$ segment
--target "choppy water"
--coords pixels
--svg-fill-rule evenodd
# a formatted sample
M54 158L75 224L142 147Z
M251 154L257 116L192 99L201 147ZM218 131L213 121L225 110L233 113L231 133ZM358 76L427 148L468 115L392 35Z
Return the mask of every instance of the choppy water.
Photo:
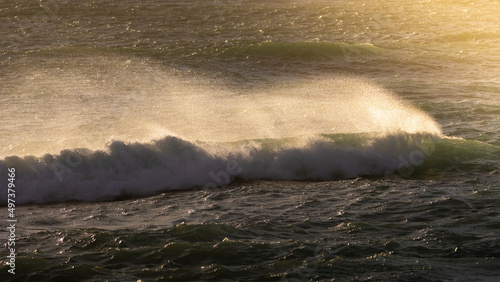
M6 202L7 167L16 167L17 237L16 276L7 273L8 265L1 266L1 280L36 281L70 279L104 281L284 280L297 281L312 280L495 281L499 276L500 125L500 5L498 1L190 1L53 1L1 1L0 6L0 157L2 202ZM1 241L6 246L8 234L3 230Z

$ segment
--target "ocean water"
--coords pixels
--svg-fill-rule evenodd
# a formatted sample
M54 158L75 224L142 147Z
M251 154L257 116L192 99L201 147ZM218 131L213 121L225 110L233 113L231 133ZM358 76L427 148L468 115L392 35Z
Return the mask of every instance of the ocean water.
M155 0L99 1L5 1L0 1L0 199L5 228L0 232L3 249L0 270L1 281L191 281L214 280L237 281L498 281L500 277L500 69L500 2L494 0L338 1ZM16 274L9 273L8 186L8 168L15 168Z

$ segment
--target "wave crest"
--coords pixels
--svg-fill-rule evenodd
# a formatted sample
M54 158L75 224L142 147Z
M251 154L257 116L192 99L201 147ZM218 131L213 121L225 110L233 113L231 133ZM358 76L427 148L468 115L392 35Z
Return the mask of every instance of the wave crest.
M125 143L121 141L114 141L108 147L107 151L94 151L86 149L65 150L56 155L48 154L40 158L31 156L22 157L12 156L0 161L0 170L5 171L7 167L15 167L17 176L16 183L17 189L16 199L18 203L49 203L73 200L82 201L96 201L109 200L125 196L144 196L168 190L175 190L199 187L211 187L229 183L236 177L244 179L323 180L330 180L354 178L360 176L381 175L397 171L401 165L400 156L409 154L416 149L423 150L423 140L431 140L438 137L428 134L417 134L399 133L385 136L366 134L343 134L298 138L264 139L225 143L193 143L172 136L146 143ZM1 197L4 201L6 193L2 193Z

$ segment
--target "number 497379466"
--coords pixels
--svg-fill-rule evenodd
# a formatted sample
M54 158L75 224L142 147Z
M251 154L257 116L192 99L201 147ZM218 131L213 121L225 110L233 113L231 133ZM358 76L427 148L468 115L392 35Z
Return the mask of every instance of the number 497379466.
M14 201L15 195L15 168L9 168L8 171L8 207L9 215L10 219L15 217L14 213L15 209L15 199Z

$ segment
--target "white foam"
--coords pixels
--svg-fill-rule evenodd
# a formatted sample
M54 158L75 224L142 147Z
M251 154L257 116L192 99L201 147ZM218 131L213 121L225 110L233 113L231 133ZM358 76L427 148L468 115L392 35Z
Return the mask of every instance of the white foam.
M400 163L398 156L407 154L416 148L415 138L420 136L403 133L374 138L359 136L354 138L361 138L356 146L342 145L325 138L314 138L297 145L296 141L276 140L254 141L244 144L214 144L208 143L196 145L175 137L167 137L155 142L126 144L118 140L110 144L107 151L66 150L56 155L48 154L40 158L32 157L8 157L0 162L0 171L6 171L6 167L16 167L16 203L41 203L58 202L71 200L90 201L110 200L122 196L136 196L147 195L173 189L187 189L195 187L210 187L225 184L235 177L246 179L329 180L351 178L366 175L379 175L397 170ZM0 198L5 204L7 193L1 193Z

